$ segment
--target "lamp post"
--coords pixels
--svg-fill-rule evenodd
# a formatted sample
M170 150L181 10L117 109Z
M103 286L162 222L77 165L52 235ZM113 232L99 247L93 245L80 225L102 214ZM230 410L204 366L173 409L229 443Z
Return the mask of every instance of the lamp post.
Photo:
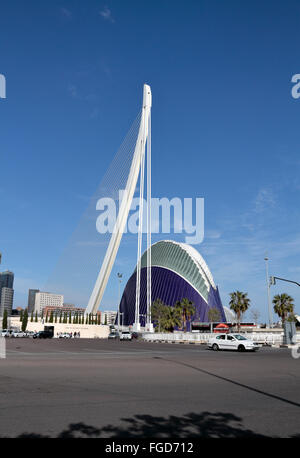
M123 332L123 317L124 313L122 312L120 312L121 322L121 326Z
M120 330L120 287L122 280L122 275L121 273L117 273L118 281L118 333Z
M267 287L268 305L269 323L269 327L271 328L273 327L272 312L271 306L270 287L269 278L268 263L269 259L266 255L264 259L266 263L266 281Z

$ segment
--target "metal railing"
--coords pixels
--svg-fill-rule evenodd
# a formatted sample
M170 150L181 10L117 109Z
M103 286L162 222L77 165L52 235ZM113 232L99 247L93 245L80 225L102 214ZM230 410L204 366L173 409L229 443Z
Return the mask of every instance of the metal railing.
M151 334L147 333L143 335L143 340L150 342L158 342L181 343L196 343L203 344L207 343L209 339L216 336L216 333L153 333ZM273 345L279 345L283 343L283 332L279 333L258 333L242 333L249 339L262 344ZM297 342L300 342L300 333L296 333Z

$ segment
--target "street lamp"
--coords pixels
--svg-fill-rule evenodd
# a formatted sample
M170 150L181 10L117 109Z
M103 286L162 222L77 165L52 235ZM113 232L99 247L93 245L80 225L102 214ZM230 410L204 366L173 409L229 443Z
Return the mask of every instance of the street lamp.
M122 280L122 275L124 274L118 273L117 272L118 282L118 333L120 330L120 287Z
M268 262L269 258L266 256L264 259L266 263L266 282L267 286L268 304L269 323L269 327L271 328L273 327L272 312L271 305L270 288L269 277L268 266Z

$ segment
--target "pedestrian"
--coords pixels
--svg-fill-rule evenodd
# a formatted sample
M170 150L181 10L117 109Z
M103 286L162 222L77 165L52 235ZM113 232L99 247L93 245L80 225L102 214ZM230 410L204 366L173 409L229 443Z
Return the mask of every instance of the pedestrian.
M74 332L74 338L78 337L77 336L76 332Z

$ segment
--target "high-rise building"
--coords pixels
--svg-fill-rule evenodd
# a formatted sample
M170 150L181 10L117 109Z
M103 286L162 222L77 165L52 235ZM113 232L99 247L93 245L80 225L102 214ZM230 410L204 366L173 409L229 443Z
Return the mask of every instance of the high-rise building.
M4 310L6 309L10 317L12 309L13 305L13 298L14 292L13 288L14 276L13 272L7 271L0 273L0 316L3 316Z
M29 289L28 296L28 313L30 313L34 311L35 305L35 299L36 293L40 292L40 290L36 289Z
M2 287L1 290L0 312L0 316L3 317L5 309L6 311L7 309L8 316L10 316L12 312L14 290L11 288L6 287Z
M5 271L0 273L0 291L2 287L13 288L14 277L14 273L9 271Z
M55 294L47 292L41 292L41 291L35 293L35 299L34 312L37 312L39 316L40 315L45 307L63 307L64 297L63 295Z

